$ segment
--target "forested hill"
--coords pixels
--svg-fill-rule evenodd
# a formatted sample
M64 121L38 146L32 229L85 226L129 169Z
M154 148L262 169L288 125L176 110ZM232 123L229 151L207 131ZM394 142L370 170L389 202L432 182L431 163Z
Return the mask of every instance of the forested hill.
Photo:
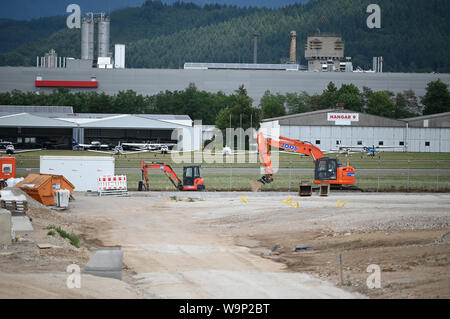
M66 7L70 4L74 3L78 4L83 12L105 12L109 14L112 11L123 8L132 7L139 7L146 1L144 0L62 0L16 0L12 1L3 1L2 6L2 11L0 11L0 18L20 20L33 19L61 15L65 13ZM278 8L297 3L303 3L309 0L161 0L166 4L171 4L180 2L191 3L202 6L206 5L215 4L244 7L257 7Z
M403 72L450 72L450 26L448 22L449 0L410 0L406 1L390 0L378 0L381 10L381 29L368 29L366 25L366 8L373 0L311 0L305 4L295 4L281 9L245 8L216 5L197 6L193 4L177 3L170 5L149 1L141 7L118 10L111 13L111 43L126 43L127 67L142 68L179 68L185 62L253 62L253 33L256 29L260 35L258 47L258 63L279 63L289 56L289 31L297 30L297 59L305 65L303 45L308 33L319 31L340 33L345 41L345 56L351 56L355 65L371 69L372 56L384 56L384 71ZM80 57L80 31L62 29L34 42L23 44L14 49L5 50L0 55L0 65L34 65L36 55L42 55L51 48L56 49L58 55ZM10 48L16 34L8 31L9 25L3 21L0 25L0 39ZM14 26L16 32L20 31L20 22ZM43 30L50 30L43 26Z

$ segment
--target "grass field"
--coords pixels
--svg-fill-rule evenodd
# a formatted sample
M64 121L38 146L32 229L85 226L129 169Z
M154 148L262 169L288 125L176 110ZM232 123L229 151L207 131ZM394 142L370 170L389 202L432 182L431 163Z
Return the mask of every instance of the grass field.
M390 175L362 174L356 174L356 185L362 189L384 191L450 191L450 175L436 176L436 169L450 169L450 153L420 153L382 152L374 158L355 154L348 157L344 155L338 155L340 162L345 164L348 159L350 165L357 169L430 169L428 174L408 176L404 171L398 174L394 173ZM238 163L235 155L235 164L227 163L221 155L217 157L223 163L212 163L212 157L202 158L200 153L190 154L192 160L200 158L196 163L200 163L203 168L223 168L227 169L225 173L202 173L208 191L250 191L250 180L259 179L260 174L232 174L230 168L256 168L260 166L259 160L255 163L248 163L248 154L244 156L244 163ZM264 186L264 190L280 191L297 190L300 180L312 180L314 165L310 157L279 153L279 168L311 168L311 174L275 174L275 182ZM136 190L138 182L141 177L139 173L140 164L142 160L149 161L165 162L176 168L178 174L185 163L176 163L171 159L171 155L164 155L152 153L142 153L116 157L116 168L136 168L136 173L127 174L129 190ZM56 156L110 156L106 154L82 151L41 151L17 154L18 168L39 168L39 156L49 155ZM158 171L149 171L151 183L150 190L173 190L174 188L165 175ZM328 157L336 157L336 154L332 154ZM228 156L228 160L233 158Z
M359 154L355 154L348 156L342 155L330 154L329 157L337 157L344 165L348 159L350 165L356 168L400 168L433 169L437 168L446 169L450 169L450 153L415 153L393 152L382 152L374 158ZM30 168L39 167L39 157L47 155L56 156L110 156L110 155L92 152L82 151L50 151L42 151L17 154L18 163L18 167ZM164 155L153 153L141 153L129 155L116 156L116 168L139 168L142 160L149 161L165 162L175 167L181 167L186 164L180 163L176 163L172 160L171 155ZM229 157L225 158L220 155L216 157L206 156L202 158L200 153L188 153L186 158L192 163L194 162L201 165L206 168L230 167L230 163L226 163L234 157ZM281 168L313 168L314 166L312 159L306 156L302 156L295 154L279 153L279 164ZM243 163L238 162L238 156L235 155L232 166L244 168L247 167L259 167L260 163L256 154L251 155L258 161L249 163L249 154L242 157ZM218 163L213 161L214 159L222 161Z
M434 175L417 175L408 177L400 174L384 176L380 174L380 177L373 175L362 174L356 176L356 186L365 190L380 191L438 191L443 192L450 191L450 176L440 176L438 180ZM227 174L203 173L202 176L205 180L206 187L208 191L251 191L250 184L250 180L255 180L261 177L257 174ZM313 174L282 174L276 174L273 182L263 186L263 190L270 191L294 191L298 190L299 182L303 180L309 181L313 181ZM149 172L150 190L158 191L176 190L165 175L158 171ZM142 175L137 173L127 174L128 186L129 190L136 190L138 183Z

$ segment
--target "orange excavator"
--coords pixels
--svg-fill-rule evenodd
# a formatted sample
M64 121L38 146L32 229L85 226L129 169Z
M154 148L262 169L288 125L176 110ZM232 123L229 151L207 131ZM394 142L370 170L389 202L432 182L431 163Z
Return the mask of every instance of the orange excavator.
M325 157L321 150L317 147L309 143L280 136L279 135L279 140L264 137L263 133L259 133L257 139L259 156L264 170L264 174L258 181L263 184L269 183L273 181L273 174L270 153L270 147L274 147L292 152L301 153L312 157L315 164L315 184L326 183L339 186L346 185L354 185L355 181L355 171L353 167L345 166L338 162L336 158L329 158Z
M186 191L193 190L191 191L205 190L205 186L204 179L200 175L200 165L183 166L183 181L180 180L174 171L169 164L157 162L145 163L147 162L142 161L141 166L142 175L142 179L138 185L138 190L140 191L144 189L149 191L149 184L148 169L159 169L168 177L170 181L178 190L182 191Z

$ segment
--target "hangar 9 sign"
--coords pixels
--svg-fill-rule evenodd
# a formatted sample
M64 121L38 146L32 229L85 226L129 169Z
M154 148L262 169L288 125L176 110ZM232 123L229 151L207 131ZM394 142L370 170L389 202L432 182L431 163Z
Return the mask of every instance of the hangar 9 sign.
M334 121L336 126L337 125L351 125L352 120L353 121L359 121L359 114L357 113L329 113L327 114L328 118L328 121Z

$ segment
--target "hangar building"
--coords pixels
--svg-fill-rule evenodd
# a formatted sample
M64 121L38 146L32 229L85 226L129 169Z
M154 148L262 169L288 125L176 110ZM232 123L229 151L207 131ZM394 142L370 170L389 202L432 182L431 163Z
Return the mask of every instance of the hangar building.
M399 120L342 109L327 109L317 111L266 119L261 124L261 128L279 129L280 135L286 137L310 142L325 151L336 150L341 146L395 146L395 149L386 149L390 151L429 152L450 152L450 112Z
M192 126L193 122L189 116L185 115L151 114L107 114L85 113L73 113L72 107L64 106L6 106L0 106L0 140L18 143L18 148L42 147L49 148L71 149L73 139L81 144L96 141L109 144L116 145L120 142L129 142L142 143L146 142L163 143L177 143L186 137L183 141L183 150L199 150L201 145L201 127ZM172 139L172 133L177 129L178 140ZM194 132L197 128L200 132L196 134L197 138L194 138Z

